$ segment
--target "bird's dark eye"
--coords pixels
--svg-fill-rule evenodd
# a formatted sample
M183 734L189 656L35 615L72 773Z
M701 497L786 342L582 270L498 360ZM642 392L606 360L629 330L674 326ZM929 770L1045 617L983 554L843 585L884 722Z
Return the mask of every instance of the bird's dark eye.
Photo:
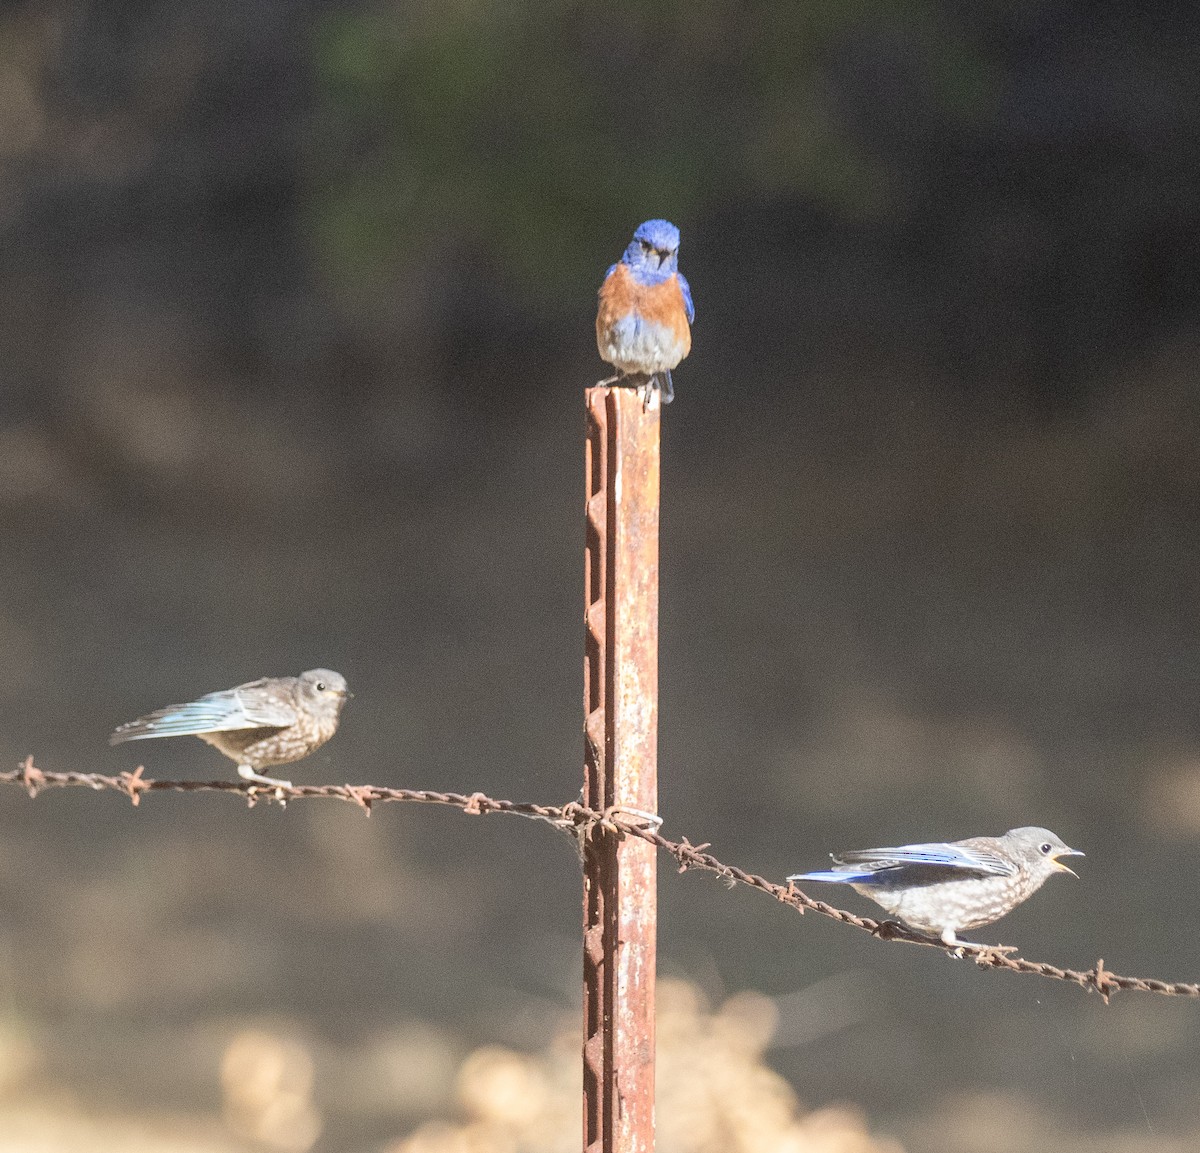
M316 689L319 691L325 691L327 687L324 682L316 682ZM1046 848L1048 849L1048 845Z
M1052 850L1052 846L1049 842L1040 844L1040 852L1045 855L1049 854Z
M652 245L646 240L639 241L643 252L649 253L652 249Z

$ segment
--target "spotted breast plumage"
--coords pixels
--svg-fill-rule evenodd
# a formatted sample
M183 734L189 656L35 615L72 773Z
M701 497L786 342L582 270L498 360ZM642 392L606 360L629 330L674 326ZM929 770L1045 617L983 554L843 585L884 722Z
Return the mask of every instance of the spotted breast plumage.
M646 397L658 392L664 405L673 399L672 371L689 354L694 307L688 282L678 270L679 230L667 220L655 219L640 224L620 261L610 267L600 288L596 324L597 348L602 359L616 368L618 375L602 383L636 383Z
M184 735L197 736L237 763L239 776L246 780L273 786L290 787L290 782L262 775L260 769L303 759L330 739L337 730L342 706L351 695L343 676L329 669L313 669L296 676L266 677L226 690L216 691L190 702L164 707L117 728L110 737L110 743Z

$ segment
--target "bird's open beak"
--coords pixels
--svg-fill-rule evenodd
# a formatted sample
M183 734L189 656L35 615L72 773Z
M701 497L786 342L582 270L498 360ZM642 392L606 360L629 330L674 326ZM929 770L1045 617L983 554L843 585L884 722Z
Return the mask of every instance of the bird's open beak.
M1086 854L1079 850L1069 849L1059 851L1055 856L1054 863L1057 869L1078 878L1078 874L1072 869L1057 859L1061 856L1077 856L1082 857Z

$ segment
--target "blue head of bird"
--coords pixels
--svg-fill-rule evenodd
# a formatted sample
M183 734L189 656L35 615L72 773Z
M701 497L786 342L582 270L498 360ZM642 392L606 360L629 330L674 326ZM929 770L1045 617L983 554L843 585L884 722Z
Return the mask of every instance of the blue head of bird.
M677 227L664 219L651 219L641 224L637 229L622 258L622 262L630 267L639 283L654 284L664 281L677 271L680 234Z

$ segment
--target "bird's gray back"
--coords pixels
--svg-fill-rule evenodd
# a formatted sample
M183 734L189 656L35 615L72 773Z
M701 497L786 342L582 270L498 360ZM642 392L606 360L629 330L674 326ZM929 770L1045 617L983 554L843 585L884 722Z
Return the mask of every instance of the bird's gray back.
M293 676L281 677L264 677L227 691L234 696L246 721L256 726L270 726L281 727L295 723L299 713L297 701L299 678ZM222 696L218 693L211 696Z

